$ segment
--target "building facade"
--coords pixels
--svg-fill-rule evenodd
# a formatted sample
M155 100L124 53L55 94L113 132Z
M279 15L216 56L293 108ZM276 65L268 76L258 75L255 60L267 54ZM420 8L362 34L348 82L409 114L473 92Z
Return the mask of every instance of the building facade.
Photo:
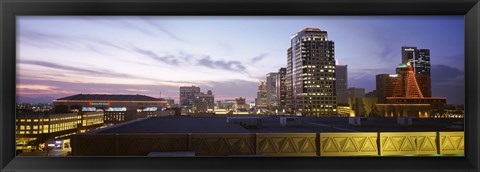
M286 100L287 89L285 88L287 87L286 80L286 68L280 68L277 74L276 81L276 94L278 110L281 111L285 110Z
M388 79L385 74L381 75L377 75L377 94L379 102L375 105L379 114L388 117L397 117L412 116L426 118L433 116L438 116L444 114L444 107L446 103L446 98L440 97L424 97L418 82L417 82L413 67L412 67L409 61L406 65L402 64L396 69L397 73L393 78L390 74Z
M211 91L209 89L207 94L202 93L204 92L196 93L195 92L194 96L192 104L192 112L197 113L213 112L213 111L215 104L214 96Z
M59 110L61 112L87 112L104 111L104 122L114 124L132 120L139 118L146 117L144 111L163 113L168 113L163 111L167 106L167 100L155 98L143 95L121 95L99 94L79 94L57 99L53 101L54 108Z
M99 128L94 124L87 126L88 123L83 123L82 119L84 119L76 113L65 113L43 112L28 112L16 114L16 150L33 150L60 149L69 148L69 136L79 133L82 128L79 127L84 125L83 124L91 130L93 126ZM49 147L49 144L55 144Z
M376 95L378 103L386 103L386 97L391 97L395 94L394 93L395 88L398 88L399 83L399 75L397 74L378 74L380 75L376 75Z
M234 110L238 112L239 111L246 111L250 108L248 104L246 102L246 98L240 97L236 97L238 98L235 98Z
M179 98L180 103L179 103L182 109L189 110L192 108L192 103L195 96L193 95L199 93L200 93L200 87L192 86L188 87L180 87L180 100Z
M265 86L267 93L267 100L266 98L267 103L267 107L269 110L273 110L277 108L278 104L277 105L276 87L276 81L278 73L272 72L267 74L266 75L266 81Z
M334 42L328 39L328 35L326 31L323 31L317 28L306 28L292 36L291 41L291 56L287 60L288 64L287 71L287 76L290 72L291 76L286 78L291 84L291 100L287 106L293 107L292 109L295 115L310 116L335 116L337 108L336 81L336 72L334 46Z
M289 47L287 50L287 60L286 77L285 81L286 89L285 111L288 113L286 114L293 114L295 113L294 109L295 105L293 95L293 82L292 77L293 73L293 60L292 47Z
M267 94L266 85L264 81L260 81L259 86L258 84L257 97L255 100L255 105L257 109L266 109L268 108L267 99Z
M417 47L401 47L402 53L402 63L405 64L410 64L413 68L414 73L419 86L422 93L424 97L431 97L431 84L430 61L430 49L417 49Z
M336 78L336 89L338 90L347 89L348 87L348 66L346 65L336 65L336 70L335 74Z
M337 99L337 103L338 105L342 105L344 106L348 104L348 89L347 91L348 85L347 66L348 65L336 65L336 73L335 71L336 79L336 87Z

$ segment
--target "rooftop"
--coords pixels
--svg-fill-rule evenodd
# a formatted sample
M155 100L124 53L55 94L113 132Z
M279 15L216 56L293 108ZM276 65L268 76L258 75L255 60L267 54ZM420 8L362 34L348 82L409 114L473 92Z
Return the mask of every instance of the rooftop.
M20 117L36 117L41 116L58 115L77 115L77 113L59 113L50 111L46 111L42 112L41 111L37 112L31 112L27 111L25 112L17 112L16 114L17 118Z
M74 95L57 99L55 100L90 100L109 101L160 101L164 99L160 99L148 96L142 95L124 95L114 94L116 95L110 94L76 94L78 95Z
M230 124L226 123L226 117L190 117L180 116L172 117L153 117L141 119L124 123L98 130L87 132L91 134L98 133L121 133L125 134L138 133L310 133L333 132L376 132L380 131L389 132L395 132L416 131L420 132L427 131L463 131L463 119L438 119L434 118L424 119L418 119L413 126L404 126L397 124L397 118L392 118L374 117L368 118L369 125L365 126L355 126L349 125L347 117L302 117L302 122L299 126L285 127L280 124L280 117L262 117L263 127L255 129L248 129L243 127L238 124Z

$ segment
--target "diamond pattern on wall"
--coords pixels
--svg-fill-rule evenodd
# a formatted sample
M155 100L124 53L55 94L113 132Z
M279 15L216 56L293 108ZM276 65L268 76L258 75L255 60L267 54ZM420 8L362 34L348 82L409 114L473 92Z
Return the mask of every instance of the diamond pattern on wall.
M238 155L255 155L255 149L253 144L255 138L255 134L191 134L191 142L189 150L195 151L196 155L201 156L215 156Z
M347 133L279 133L217 134L132 134L108 135L104 134L98 135L76 135L72 136L72 152L74 156L145 156L151 152L163 152L194 151L196 155L203 156L246 155L285 156L380 156L396 155L400 156L405 155L433 155L439 153L443 155L464 155L464 132L424 132L389 132L353 133L349 132Z
M318 154L317 148L315 142L316 144L316 133L294 133L270 134L258 133L256 140L256 150L257 154L268 156L317 156Z
M437 143L435 142L436 138L436 132L380 132L380 156L391 155L428 155L437 154Z
M377 143L377 133L320 133L320 156L378 156Z
M439 132L439 150L440 154L445 155L451 155L456 154L454 155L464 154L464 132Z

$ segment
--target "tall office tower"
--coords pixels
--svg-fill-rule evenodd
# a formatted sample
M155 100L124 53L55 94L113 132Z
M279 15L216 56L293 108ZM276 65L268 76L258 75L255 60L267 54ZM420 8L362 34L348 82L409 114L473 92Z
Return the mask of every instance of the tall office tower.
M417 49L417 47L401 47L402 53L402 63L405 64L409 63L412 67L417 81L419 86L422 93L425 97L431 97L431 91L430 58L430 50L428 49Z
M277 109L281 110L285 110L286 98L286 68L280 68L277 74L276 81L276 95L278 108Z
M336 96L336 85L334 47L334 42L328 40L328 36L326 31L322 31L317 28L306 28L292 36L291 41L291 51L289 48L289 56L287 60L287 84L292 83L286 87L291 87L291 101L287 102L287 106L292 107L294 114L308 116L331 116L336 115L337 103ZM289 97L287 93L287 100Z
M415 62L415 54L417 50L417 47L412 47L402 46L401 48L402 60L402 64L408 64L406 63L414 64Z
M267 106L269 110L273 110L276 109L277 105L276 96L276 83L277 73L271 72L266 75L266 82L267 100Z
M255 100L255 105L257 109L264 108L262 109L266 109L268 108L267 103L267 93L266 86L265 82L261 81L258 87L257 94L257 98Z
M347 65L336 65L336 70L335 74L336 78L336 88L337 90L341 90L348 89L348 76Z
M336 84L337 104L340 105L344 105L348 104L348 92L347 90L348 86L348 82L347 65L336 65L336 73L335 71L336 79Z
M191 109L192 107L193 100L194 98L194 94L199 93L200 93L200 87L192 86L190 87L180 87L180 106L184 109Z
M412 66L414 69L415 74L423 74L430 75L430 50L428 49L417 49L416 54L416 62L414 66Z
M293 55L292 53L292 49L290 46L287 51L287 60L286 77L285 81L286 89L285 109L285 110L287 113L288 114L294 114L294 109L295 103L294 105L293 97L292 93L293 93L292 89L293 89L292 75L293 63L292 59Z
M431 83L430 62L430 50L428 49L418 49L416 54L417 58L417 62L414 67L415 75L417 82L424 97L431 97Z

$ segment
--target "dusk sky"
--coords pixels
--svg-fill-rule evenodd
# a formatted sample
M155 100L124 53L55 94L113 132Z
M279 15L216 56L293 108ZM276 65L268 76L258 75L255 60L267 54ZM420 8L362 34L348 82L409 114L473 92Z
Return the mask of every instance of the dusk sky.
M367 93L375 89L375 75L385 73L395 73L395 69L401 61L401 46L414 46L431 50L432 95L436 97L447 97L448 104L463 104L465 99L464 88L464 16L297 16L293 17L281 16L248 17L182 16L129 17L43 16L17 16L17 95L30 98L46 96L57 98L81 93L100 94L140 94L156 97L161 93L164 98L174 98L178 104L179 86L200 86L203 93L212 90L216 100L231 99L238 97L246 97L248 101L253 101L256 96L257 87L260 80L265 80L265 75L287 65L287 50L290 45L290 37L304 28L312 27L327 31L329 39L335 42L335 54L338 64L348 65L348 86L365 88Z

